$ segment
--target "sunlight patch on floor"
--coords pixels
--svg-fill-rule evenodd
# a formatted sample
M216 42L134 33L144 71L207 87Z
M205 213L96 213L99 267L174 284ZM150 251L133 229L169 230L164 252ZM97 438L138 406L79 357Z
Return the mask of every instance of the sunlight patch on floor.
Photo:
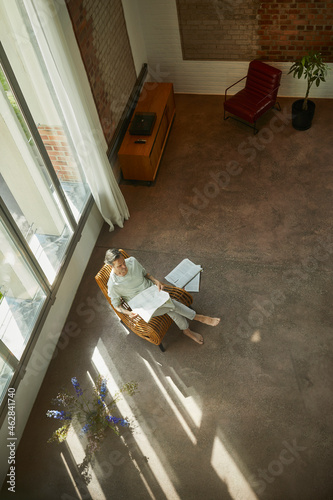
M76 464L82 463L85 456L84 448L82 442L75 431L76 430L71 429L68 435L66 442L74 459ZM98 479L94 469L98 465L94 463L94 467L90 468L89 472L91 475L91 481L86 486L87 489L92 496L92 498L95 498L99 500L107 500L102 490Z
M146 488L149 495L152 500L156 500L156 498L152 491L141 470L136 460L132 457L132 462L137 470L143 483Z
M202 411L197 404L195 400L192 396L184 396L182 392L179 389L170 376L166 376L166 380L167 380L175 395L182 406L187 413L189 417L192 421L194 425L198 428L200 427L202 418Z
M133 430L132 434L137 446L144 457L149 458L149 466L153 475L157 483L167 498L174 500L180 500L180 499L170 479L168 474L155 450L149 440L142 427L139 425ZM101 339L100 339L97 346L94 350L92 361L96 369L101 375L107 379L107 387L111 394L115 394L119 388L125 381L121 381L120 376L110 356ZM123 398L116 404L122 415L134 421L138 424L139 410L135 407L135 415L127 401ZM148 494L151 492L149 488Z
M167 375L167 376L163 373L162 365L155 360L149 350L148 353L156 366L161 378L165 378L173 392L178 401L186 412L189 418L196 427L200 429L202 418L202 411L195 399L195 397L190 394L191 392L195 392L193 388L194 387L188 388L173 367L168 367L168 371L172 372L172 376ZM201 400L197 394L195 395L198 400Z
M212 449L211 464L219 478L226 484L230 495L233 500L258 500L257 496L254 493L233 459L227 451L220 438L216 435L214 439L213 447Z
M83 500L72 474L65 458L63 454L64 453L60 453L61 459L62 459L67 472L69 476L76 494L78 500Z
M169 395L161 382L151 366L147 360L143 359L144 362L147 368L148 369L161 393L169 405L179 422L182 427L193 444L195 445L197 444L197 440L187 423L170 396Z
M251 339L251 341L255 343L257 343L261 341L261 334L259 330L257 330L252 334Z

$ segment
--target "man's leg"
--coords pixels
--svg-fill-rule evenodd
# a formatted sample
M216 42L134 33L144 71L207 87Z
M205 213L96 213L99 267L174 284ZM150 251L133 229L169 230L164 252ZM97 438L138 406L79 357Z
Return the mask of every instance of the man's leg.
M211 317L198 314L195 315L194 320L198 321L211 326L216 326L219 324L220 320L220 318Z
M220 321L220 318L211 317L199 314L198 314L192 309L177 301L172 299L172 301L175 307L174 311L188 319L198 321L202 323L206 324L210 326L217 326Z
M203 337L195 332L192 332L189 328L189 320L193 320L196 316L196 312L192 309L177 301L170 298L168 302L162 306L154 313L154 317L159 315L168 314L178 327L183 333L191 338L201 345L203 342Z
M189 329L189 320L195 320L207 324L211 326L215 326L219 323L220 319L197 314L194 310L179 302L175 300L171 299L172 303L172 307L167 307L163 306L154 313L154 317L165 313L169 315L180 329L182 330L184 334L191 338L199 344L203 344L203 339L202 335Z
M188 329L189 325L189 320L193 320L197 314L194 310L179 302L170 298L168 302L156 310L152 317L168 314L171 317L178 327L182 330Z
M175 306L175 310L174 313L178 313L183 319L187 318L191 320L195 320L208 325L213 326L217 326L220 321L220 318L214 318L207 316L198 314L190 308L175 300L172 300ZM183 330L184 334L191 338L199 344L203 344L204 342L202 335L193 331L189 328L189 324L187 320L187 328L181 327L179 328ZM177 325L177 320L174 320L176 323ZM170 313L168 314L172 317Z
M194 311L190 309L192 313L190 318L185 317L181 313L177 312L176 313L176 309L179 309L176 305L175 310L171 310L167 313L173 320L176 324L180 330L182 330L185 335L191 338L195 341L200 344L203 344L203 339L202 335L192 331L189 327L189 319L193 319L196 315L195 311Z

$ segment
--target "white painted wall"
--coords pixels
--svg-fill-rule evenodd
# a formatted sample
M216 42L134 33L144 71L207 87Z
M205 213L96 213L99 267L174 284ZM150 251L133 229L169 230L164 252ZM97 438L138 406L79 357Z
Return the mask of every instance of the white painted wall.
M135 68L137 76L138 76L142 68L142 64L147 63L147 55L145 41L143 36L143 32L141 24L140 13L140 7L136 0L122 0L123 10L128 34L133 57L134 61Z
M142 36L144 40L149 68L151 76L157 80L173 82L175 91L181 93L224 94L224 89L247 74L248 62L216 61L185 61L182 57L181 45L176 4L176 0L127 0L132 6L133 12L138 12L138 22L127 25L134 58L137 58L134 31L142 29ZM298 80L287 74L292 63L275 62L270 64L282 70L283 74L279 96L304 97L306 84L304 80ZM330 71L329 79L318 88L313 87L310 97L333 98L333 71ZM332 69L333 64L329 64Z

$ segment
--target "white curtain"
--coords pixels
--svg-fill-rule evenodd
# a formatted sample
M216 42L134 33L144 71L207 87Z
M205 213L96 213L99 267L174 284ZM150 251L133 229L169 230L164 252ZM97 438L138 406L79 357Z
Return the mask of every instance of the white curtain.
M96 119L97 111L94 117L92 111L94 105L93 97L90 91L87 98L87 88L90 88L85 71L81 71L79 75L70 50L78 50L77 44L69 48L59 16L59 12L71 24L64 0L23 0L40 49L63 112L70 133L95 201L104 219L109 225L111 230L117 225L123 228L123 223L129 216L127 205L112 171L106 152L106 145L102 129L98 119Z

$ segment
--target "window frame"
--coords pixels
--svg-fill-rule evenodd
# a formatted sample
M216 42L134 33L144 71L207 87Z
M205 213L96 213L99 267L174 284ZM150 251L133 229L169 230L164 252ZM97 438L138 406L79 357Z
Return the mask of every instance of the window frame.
M46 297L23 353L19 360L11 354L6 360L14 370L9 386L16 389L26 372L26 368L49 312L56 299L57 293L76 247L81 237L84 226L94 205L94 200L91 193L87 200L78 222L76 222L60 183L34 121L1 42L0 43L0 63L9 82L18 104L44 163L71 228L73 232L56 276L52 284L49 283L44 272L0 195L0 216L17 249L35 277L45 293ZM7 400L5 396L0 405L0 425L2 425L7 412ZM0 342L0 352L8 354L5 344Z
M51 178L53 184L72 229L74 229L76 225L76 221L72 213L66 198L61 187L60 182L56 174L46 149L24 97L16 78L1 42L0 43L0 62L14 94L23 116L28 126L33 139Z

